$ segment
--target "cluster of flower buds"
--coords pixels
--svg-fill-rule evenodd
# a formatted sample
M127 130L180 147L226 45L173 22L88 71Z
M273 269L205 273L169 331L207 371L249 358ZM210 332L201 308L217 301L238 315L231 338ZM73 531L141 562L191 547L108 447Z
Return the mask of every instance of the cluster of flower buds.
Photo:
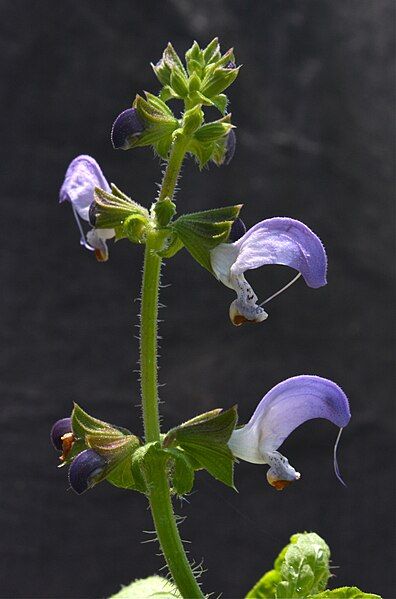
M145 92L145 98L137 94L132 107L121 112L114 122L111 134L113 148L127 150L137 147L152 146L160 157L167 159L172 143L177 135L181 134L188 138L187 151L195 156L201 168L211 160L217 165L228 164L234 155L236 140L230 118L227 112L228 98L223 92L233 83L239 72L232 49L222 55L217 38L202 50L196 42L185 54L185 66L170 43L166 48L162 57L152 68L163 87L158 96ZM203 106L213 106L221 112L222 119L205 124ZM184 102L184 110L181 118L177 119L166 102L175 99Z

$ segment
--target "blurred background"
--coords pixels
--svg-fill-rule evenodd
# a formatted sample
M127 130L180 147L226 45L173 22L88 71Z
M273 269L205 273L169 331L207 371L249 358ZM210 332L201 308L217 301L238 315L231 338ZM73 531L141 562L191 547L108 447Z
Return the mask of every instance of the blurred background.
M268 306L269 319L260 326L235 328L228 321L228 307L234 295L195 263L184 250L166 264L163 271L161 342L161 393L164 430L208 409L239 404L241 423L247 420L264 393L285 378L305 372L325 376L339 383L350 398L353 418L342 438L338 459L348 488L340 486L332 470L332 448L338 430L325 420L307 422L288 439L282 451L302 474L302 480L280 494L266 484L265 468L241 462L236 469L237 494L199 472L195 492L176 511L186 517L181 536L192 541L190 556L198 562L204 557L204 589L229 598L241 598L264 572L294 531L314 530L324 537L332 548L333 586L353 585L394 598L394 499L392 357L394 338L390 322L394 269L394 0L276 0L256 1L218 0L118 1L90 0L3 0L1 4L1 106L3 125L1 159L2 248L1 253L1 458L0 462L1 598L105 598L135 578L148 576L164 565L153 543L142 544L152 527L144 496L102 484L79 498L69 490L65 471L57 470L57 456L48 442L52 422L69 414L74 400L96 416L142 433L137 375L137 331L142 248L123 241L110 248L110 262L100 265L82 248L69 205L58 206L58 191L70 160L82 152L95 156L108 179L149 207L161 177L161 164L148 148L116 153L108 140L112 121L140 92L160 90L148 63L157 61L169 39L181 54L196 40L204 45L218 34L224 50L234 45L241 74L229 91L237 138L237 152L229 167L211 167L200 173L191 159L186 161L177 200L180 213L244 202L243 218L248 226L276 214L301 219L320 236L328 250L329 286L313 292L301 282ZM292 278L289 270L273 266L248 274L262 300Z

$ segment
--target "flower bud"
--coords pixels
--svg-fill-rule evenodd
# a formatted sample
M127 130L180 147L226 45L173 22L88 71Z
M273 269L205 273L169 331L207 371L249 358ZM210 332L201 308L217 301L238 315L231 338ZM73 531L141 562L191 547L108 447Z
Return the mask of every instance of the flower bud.
M68 418L64 418L57 421L53 426L51 430L50 438L53 445L56 450L62 451L63 447L62 442L62 437L72 432L72 426L71 419L69 416Z
M93 449L87 449L78 454L73 461L69 470L69 482L72 489L78 494L82 494L90 488L95 485L107 464L106 460L98 454Z
M243 236L246 232L246 227L244 223L241 218L237 217L234 221L231 227L230 234L228 240L230 242L235 242Z
M113 124L111 132L111 141L114 149L120 149L127 150L132 147L132 140L140 135L144 131L144 126L137 112L136 108L129 108L120 113Z
M226 69L235 69L237 68L235 63L236 62L231 61L227 62L228 63L224 65L225 70Z

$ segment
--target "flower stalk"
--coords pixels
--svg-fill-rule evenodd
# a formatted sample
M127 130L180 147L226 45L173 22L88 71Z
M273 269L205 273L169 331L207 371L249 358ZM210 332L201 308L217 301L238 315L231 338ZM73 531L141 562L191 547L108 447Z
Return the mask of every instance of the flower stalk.
M144 427L146 443L160 440L160 427L158 403L157 356L158 306L161 260L156 252L158 241L156 230L148 232L146 243L142 287L140 343L141 390ZM160 546L174 581L183 597L196 598L204 597L191 569L178 530L171 500L168 477L164 465L159 466L151 470L151 479L149 483L149 502ZM159 201L168 197L172 198L185 153L185 139L181 135L175 142L168 162L160 192Z

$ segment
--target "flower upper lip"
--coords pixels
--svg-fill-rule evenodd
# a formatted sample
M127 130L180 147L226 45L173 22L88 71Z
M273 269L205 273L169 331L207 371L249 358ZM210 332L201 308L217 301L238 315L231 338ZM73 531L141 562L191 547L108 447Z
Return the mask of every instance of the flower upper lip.
M99 187L109 193L111 190L110 186L103 174L102 170L94 158L88 155L80 155L71 162L67 170L64 181L60 190L59 202L69 201L71 203L81 235L80 243L88 249L94 251L96 256L99 261L105 261L108 257L108 252L106 240L115 236L115 231L112 229L101 229L91 228L86 237L79 219L90 222L90 209L94 200L94 195L95 187Z
M324 248L320 240L313 231L300 221L285 217L276 217L259 222L233 243L221 243L211 251L211 263L215 276L226 286L235 290L238 298L231 305L230 314L234 323L236 317L257 322L265 319L267 315L257 302L257 297L245 279L244 274L247 270L256 269L263 265L276 264L288 266L297 270L303 277L307 285L312 288L317 288L326 284L327 260Z
M327 419L342 429L348 424L351 416L348 399L342 389L332 381L318 376L310 375L303 375L290 378L280 383L270 390L259 403L247 425L233 431L229 443L230 448L235 456L249 462L259 464L265 463L270 465L268 480L274 487L281 480L286 481L297 480L300 476L288 462L286 458L277 451L288 436L299 426L310 419L321 418ZM338 477L338 467L335 459L335 470Z

